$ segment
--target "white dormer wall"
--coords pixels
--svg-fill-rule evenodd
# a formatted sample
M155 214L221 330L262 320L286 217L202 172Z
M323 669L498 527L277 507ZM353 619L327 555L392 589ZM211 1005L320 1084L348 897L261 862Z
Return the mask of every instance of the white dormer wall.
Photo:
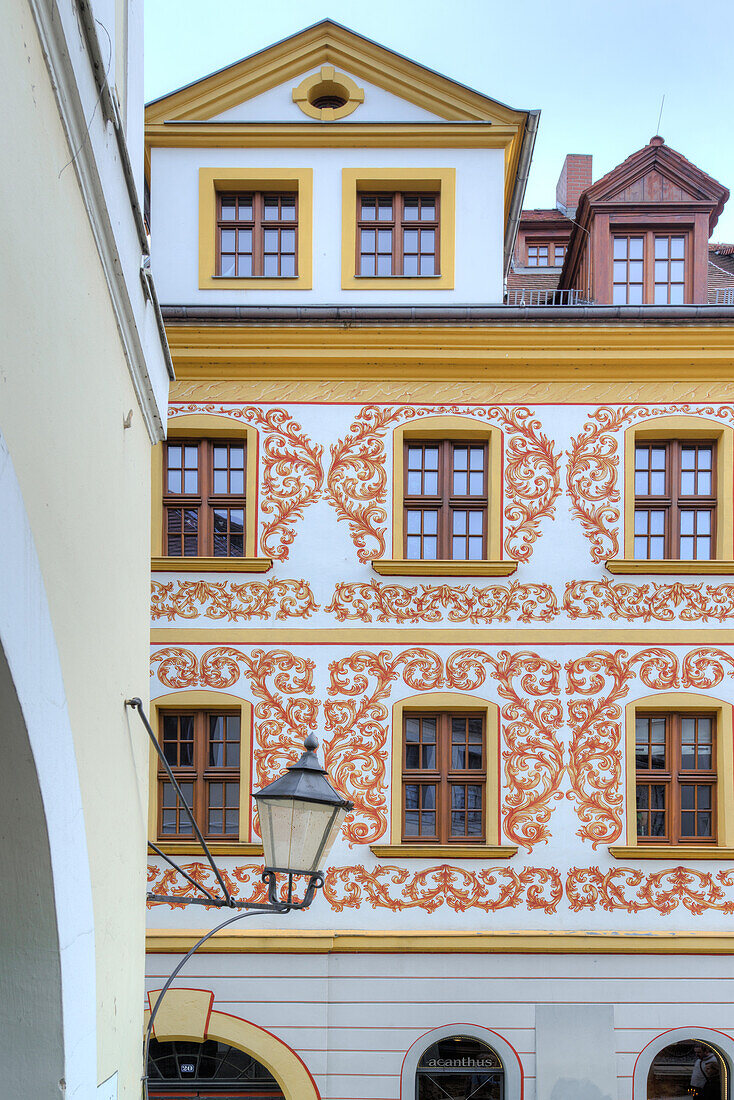
M161 304L234 305L401 305L495 304L502 302L502 265L504 212L504 152L500 149L425 148L154 148L151 153L151 212L152 262ZM283 288L201 289L199 285L199 168L313 169L313 289L290 288L284 279ZM377 289L365 278L364 289L342 289L342 167L371 169L425 169L428 176L435 169L456 169L455 271L453 288L439 289L426 279L426 288L403 288L398 277L392 287ZM301 81L301 76L220 114L218 121L292 121L323 132L330 124L310 120L292 100L292 89ZM358 125L364 122L441 122L437 117L381 89L354 78L357 85L365 90L365 101L342 123ZM345 239L345 249L355 251L355 230Z

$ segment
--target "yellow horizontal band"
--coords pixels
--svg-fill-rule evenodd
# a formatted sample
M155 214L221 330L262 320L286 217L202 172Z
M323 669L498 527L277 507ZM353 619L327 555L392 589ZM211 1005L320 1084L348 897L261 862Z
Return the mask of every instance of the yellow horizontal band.
M698 845L636 845L629 846L609 846L609 852L614 858L638 860L642 859L673 860L734 860L734 848Z
M462 577L485 576L509 576L517 571L517 562L509 560L501 561L463 561L436 559L432 560L376 559L371 562L373 570L380 575L391 576L413 575L418 576L453 576Z
M270 571L273 565L273 559L266 557L249 558L241 557L153 557L151 561L151 571L176 573L185 572L254 573L264 573Z
M269 123L247 122L213 123L204 121L149 123L146 128L146 147L247 148L306 148L325 147L358 148L506 148L512 145L517 127L485 122L452 122L395 124L379 123L332 122L327 126L315 127L308 122L288 123Z
M264 855L262 844L238 842L215 842L207 841L207 845L212 855L250 856L255 857ZM161 851L170 856L183 855L193 855L206 858L200 845L193 841L170 841L166 842L156 840L156 845ZM154 859L155 855L150 855L150 859Z
M515 855L518 850L517 846L507 845L418 845L404 844L384 845L378 844L369 846L372 853L379 857L394 857L402 859L425 858L496 859L508 859Z
M279 931L233 931L214 936L199 949L199 953L254 953L258 954L345 953L475 953L560 954L734 954L734 936L718 933L667 932L663 933L589 932L499 932L403 931L390 933L346 930L342 932L331 930L301 932ZM205 929L148 929L146 936L146 952L184 954L205 934Z
M700 560L690 561L674 559L659 560L635 559L611 559L606 562L606 569L613 574L623 575L627 574L632 575L734 575L734 560Z

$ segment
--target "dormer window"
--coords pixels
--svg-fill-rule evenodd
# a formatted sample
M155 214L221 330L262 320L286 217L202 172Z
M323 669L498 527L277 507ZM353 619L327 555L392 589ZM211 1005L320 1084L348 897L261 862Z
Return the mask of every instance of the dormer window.
M298 201L296 193L276 193L248 192L244 193L219 194L217 204L217 275L228 277L297 277L297 249Z
M527 243L527 267L561 267L564 261L566 245L552 241L535 241Z
M358 195L358 214L357 269L360 276L435 276L440 274L439 257L439 194L378 193Z
M612 253L612 304L672 304L684 304L687 296L686 289L687 234L649 231L628 235L614 235Z

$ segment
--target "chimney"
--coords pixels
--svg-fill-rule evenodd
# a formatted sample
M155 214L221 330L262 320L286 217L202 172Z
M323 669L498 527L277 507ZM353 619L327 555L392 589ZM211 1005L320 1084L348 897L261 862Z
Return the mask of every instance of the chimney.
M574 219L580 196L592 184L592 156L588 154L567 154L563 166L556 188L556 207L567 217Z

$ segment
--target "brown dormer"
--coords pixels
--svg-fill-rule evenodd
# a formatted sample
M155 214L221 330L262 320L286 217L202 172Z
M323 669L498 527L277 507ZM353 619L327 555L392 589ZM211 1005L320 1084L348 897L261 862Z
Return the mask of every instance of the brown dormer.
M729 196L728 190L655 136L649 143L587 189L580 197L559 287L577 289L586 298L600 304L649 305L707 303L708 239Z

